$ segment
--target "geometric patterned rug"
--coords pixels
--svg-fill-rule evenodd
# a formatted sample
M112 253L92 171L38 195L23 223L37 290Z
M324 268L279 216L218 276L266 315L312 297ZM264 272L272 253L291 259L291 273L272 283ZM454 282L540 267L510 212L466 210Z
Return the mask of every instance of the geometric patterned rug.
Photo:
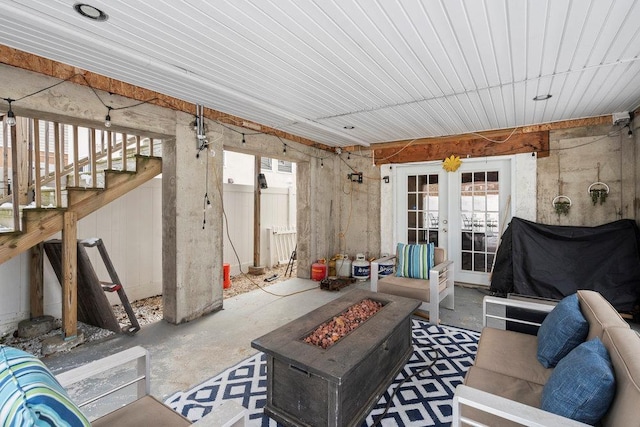
M379 425L384 427L433 426L445 426L451 424L453 394L456 386L461 383L467 370L473 363L480 333L449 326L436 326L414 317L412 321L412 331L414 351L406 365L363 422L362 427L372 426L384 411L388 401L394 395L389 408ZM178 392L166 399L165 403L191 420L196 421L227 400L234 400L249 410L249 426L276 427L281 425L262 413L266 400L266 358L264 353L258 353L197 386L187 391ZM434 364L418 376L402 381L432 363L437 354ZM401 388L393 394L399 383Z

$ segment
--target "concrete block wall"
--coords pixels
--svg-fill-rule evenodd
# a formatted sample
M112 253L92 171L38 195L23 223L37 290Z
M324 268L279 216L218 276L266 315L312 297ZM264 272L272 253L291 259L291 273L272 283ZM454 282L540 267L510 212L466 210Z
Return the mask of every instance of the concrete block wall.
M537 221L546 224L596 226L624 218L635 218L636 192L636 152L637 138L634 133L629 139L626 128L621 129L612 125L569 129L550 132L550 156L537 159ZM598 181L606 183L610 190L605 202L594 205L588 192L589 185ZM551 202L557 195L564 195L570 198L572 204L568 215L557 215Z

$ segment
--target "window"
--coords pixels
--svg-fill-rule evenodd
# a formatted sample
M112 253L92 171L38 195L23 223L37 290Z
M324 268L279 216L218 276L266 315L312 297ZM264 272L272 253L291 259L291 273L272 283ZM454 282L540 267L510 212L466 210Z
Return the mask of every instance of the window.
M261 157L261 169L263 170L267 170L271 171L272 169L272 160L271 158Z
M280 160L278 160L278 172L282 172L291 173L292 171L292 162L288 161Z

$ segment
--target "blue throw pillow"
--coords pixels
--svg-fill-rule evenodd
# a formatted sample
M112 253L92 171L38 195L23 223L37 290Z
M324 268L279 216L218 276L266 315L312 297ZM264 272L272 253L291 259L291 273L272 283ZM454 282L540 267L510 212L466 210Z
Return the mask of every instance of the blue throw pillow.
M398 243L397 248L397 256L398 258L396 274L397 277L404 277L420 279L428 279L430 270L434 264L434 243L422 244L408 244Z
M0 425L7 427L35 426L40 427L90 427L90 423L70 399L64 389L41 361L29 353L10 347L0 345Z
M597 337L579 345L559 362L544 387L541 398L541 409L569 418L592 425L596 424L606 413L614 397L616 389L615 378L609 355L601 340Z
M586 340L589 330L589 326L588 322L581 313L577 294L575 293L562 299L546 317L539 328L537 336L538 345L537 352L537 358L544 367L549 368L556 366L557 363L573 349Z

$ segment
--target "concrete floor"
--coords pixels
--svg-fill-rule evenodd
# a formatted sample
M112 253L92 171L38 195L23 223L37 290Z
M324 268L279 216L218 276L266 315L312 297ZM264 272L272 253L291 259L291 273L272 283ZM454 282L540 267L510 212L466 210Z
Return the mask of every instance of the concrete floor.
M358 282L337 292L320 290L316 281L293 278L273 285L267 288L269 292L287 296L278 296L257 290L224 300L224 308L194 321L180 325L172 325L162 321L145 326L133 336L121 335L103 342L82 345L69 352L48 357L44 361L54 373L63 372L71 368L134 346L139 345L149 350L151 357L151 394L160 399L164 399L178 391L184 391L214 376L257 352L251 345L251 341L356 288L369 289L369 282ZM455 311L441 309L441 324L456 326L479 331L481 327L482 297L487 294L486 290L455 286Z

